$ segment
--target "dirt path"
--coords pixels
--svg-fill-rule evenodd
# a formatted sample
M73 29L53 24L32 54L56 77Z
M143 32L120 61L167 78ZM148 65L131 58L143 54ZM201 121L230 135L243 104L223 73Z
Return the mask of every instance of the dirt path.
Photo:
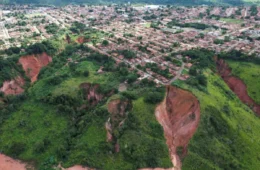
M169 85L173 82L179 79L181 75L185 65L182 61L182 66L181 67L174 78L169 81L168 85Z

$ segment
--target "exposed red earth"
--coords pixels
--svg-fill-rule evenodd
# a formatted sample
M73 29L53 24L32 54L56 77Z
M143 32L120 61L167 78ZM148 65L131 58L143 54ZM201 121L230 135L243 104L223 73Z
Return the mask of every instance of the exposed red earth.
M28 55L20 57L19 62L22 66L24 71L25 71L27 76L30 78L32 83L36 81L39 73L42 67L47 66L51 61L52 63L52 58L49 56L44 51L44 53L33 55ZM24 92L24 89L21 87L25 84L25 80L20 76L19 76L15 78L15 79L7 81L4 82L2 88L1 86L0 91L4 92L5 95L16 95L20 94Z
M32 83L36 81L39 73L42 67L47 66L51 61L52 63L52 58L45 53L45 52L43 53L34 55L28 55L20 57L19 62L22 66L24 71L25 71L27 76L30 78Z
M88 40L83 37L78 37L76 41L81 44L82 44L88 41Z
M19 76L14 79L9 81L6 81L2 84L4 85L0 88L0 92L1 91L6 95L16 95L20 94L24 92L24 89L22 87L25 83L24 79L21 77Z
M118 115L123 116L125 115L125 112L129 104L129 101L125 100L115 99L116 100L111 100L108 104L108 109L109 113L110 113L114 116Z
M95 170L95 169L81 166L80 165L76 165L76 166L71 167L67 169L64 170Z
M114 129L120 128L124 124L126 117L126 112L128 108L132 107L132 105L130 101L128 100L115 99L110 101L109 102L107 106L108 108L108 112L111 114L109 119L108 120L105 124L105 126L107 133L107 142L111 142L117 139L113 139L113 137L112 133ZM119 141L117 141L114 147L115 149L115 151L117 154L120 150L120 146L118 142Z
M176 87L171 86L167 86L167 93L166 97L162 103L158 105L155 111L155 114L158 121L162 126L164 131L164 135L169 149L171 159L174 166L173 168L169 168L168 170L181 170L181 157L184 157L187 153L187 147L190 140L194 134L198 126L200 117L200 107L199 102L193 94L189 92ZM147 168L141 170L164 170L161 168L157 168L153 169Z
M0 170L26 170L27 165L26 164L19 161L11 158L2 154L0 154Z
M22 162L18 160L16 160L3 154L0 154L0 170L26 170L31 169L29 170L34 170L34 168L32 166ZM68 168L64 168L59 165L58 168L60 168L62 170L96 170L93 168L84 167L80 165L76 165L72 167Z
M238 97L243 103L248 105L251 106L252 106L253 110L256 114L260 115L260 105L256 104L252 98L248 95L247 90L246 84L240 79L239 78L232 75L232 70L228 65L223 59L219 59L218 61L217 59L217 66L218 72L229 87Z
M104 96L103 95L98 93L98 89L100 85L99 84L83 83L81 85L80 83L80 88L83 89L84 89L85 98L88 100L91 105L95 105L100 101L102 100Z
M93 168L84 167L80 165L76 165L72 167L68 168L64 168L60 165L57 167L62 170L97 170Z

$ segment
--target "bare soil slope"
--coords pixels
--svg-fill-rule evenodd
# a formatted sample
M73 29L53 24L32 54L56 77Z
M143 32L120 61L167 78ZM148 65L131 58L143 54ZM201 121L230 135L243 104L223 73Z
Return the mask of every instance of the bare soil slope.
M15 95L20 94L24 92L24 89L22 87L25 83L24 79L21 77L20 76L16 77L14 80L6 81L4 82L2 87L0 88L0 92L1 91L6 95Z
M9 157L2 154L0 154L0 170L26 170L26 164L19 162L21 161L15 160Z
M219 73L223 79L234 93L237 95L242 102L250 106L252 106L254 112L260 115L260 105L257 105L252 98L248 95L247 90L246 84L240 79L238 77L232 76L232 70L224 60L221 59L217 61L217 68Z
M156 117L159 122L163 127L166 140L169 150L173 165L174 165L174 170L181 170L181 158L187 154L187 147L190 140L194 134L198 126L200 117L200 107L199 102L195 96L191 93L187 91L171 86L167 86L167 95L165 99L156 109Z
M21 64L23 68L26 73L26 74L31 80L31 82L35 82L37 79L39 73L42 67L47 66L51 61L52 63L52 58L49 56L44 52L45 53L34 55L29 55L23 56L19 59L19 63Z

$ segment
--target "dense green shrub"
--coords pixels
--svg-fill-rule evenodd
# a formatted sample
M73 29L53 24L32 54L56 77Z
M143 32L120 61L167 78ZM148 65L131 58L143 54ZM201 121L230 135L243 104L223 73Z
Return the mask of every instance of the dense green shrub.
M126 92L122 92L122 95L128 99L133 100L137 99L138 98L137 94L133 91L124 91Z
M8 151L10 152L9 155L11 155L16 158L17 157L24 152L26 148L26 144L21 142L16 142L12 143Z
M164 94L159 92L148 92L145 96L144 101L148 103L156 104L162 101L164 97Z

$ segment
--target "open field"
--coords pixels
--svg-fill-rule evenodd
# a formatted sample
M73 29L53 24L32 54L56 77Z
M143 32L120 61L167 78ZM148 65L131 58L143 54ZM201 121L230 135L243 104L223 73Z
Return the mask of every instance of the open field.
M220 21L223 21L227 23L239 24L243 23L243 20L238 19L226 18L220 18Z

